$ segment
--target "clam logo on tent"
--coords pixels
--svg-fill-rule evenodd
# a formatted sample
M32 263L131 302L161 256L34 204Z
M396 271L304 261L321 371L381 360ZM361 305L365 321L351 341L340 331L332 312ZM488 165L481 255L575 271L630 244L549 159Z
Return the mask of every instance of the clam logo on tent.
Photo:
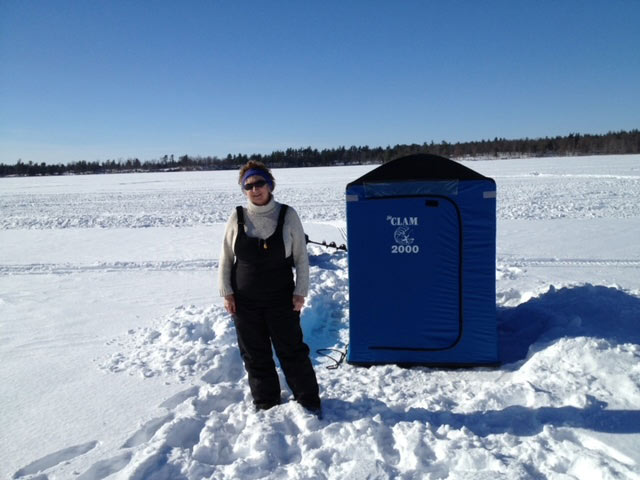
M411 230L405 226L401 226L396 229L394 233L394 239L397 244L407 246L412 244L415 240L410 235Z
M418 217L397 217L389 215L385 218L391 225L396 226L409 226L407 225L418 226Z

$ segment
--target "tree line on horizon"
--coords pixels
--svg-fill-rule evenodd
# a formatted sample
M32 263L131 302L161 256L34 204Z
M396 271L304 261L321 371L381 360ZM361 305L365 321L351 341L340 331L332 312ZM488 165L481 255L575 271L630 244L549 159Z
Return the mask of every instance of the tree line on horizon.
M640 154L640 129L629 130L596 135L572 133L566 136L510 140L496 137L492 140L450 143L444 141L437 143L409 144L383 147L355 146L319 150L310 147L275 151L269 154L230 154L223 158L212 156L183 156L165 155L158 159L141 162L138 158L124 160L81 161L65 164L25 163L20 160L14 165L0 164L0 176L23 176L144 172L223 170L236 169L249 160L260 160L272 168L378 164L403 156L418 153L428 153L456 159L502 158L623 154Z

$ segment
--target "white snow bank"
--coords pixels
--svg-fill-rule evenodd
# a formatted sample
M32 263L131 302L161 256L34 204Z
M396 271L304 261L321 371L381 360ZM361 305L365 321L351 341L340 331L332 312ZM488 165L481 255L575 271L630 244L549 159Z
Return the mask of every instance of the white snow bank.
M221 381L238 381L244 372L237 347L233 323L220 304L202 308L191 305L178 307L154 326L128 330L127 334L110 342L118 345L121 349L99 363L105 371L137 373L144 377L163 375L183 381L188 377L208 371L202 379L210 383L217 383ZM312 350L327 348L345 349L348 339L347 310L348 306L346 257L344 253L327 253L319 247L312 247L316 254L310 256L310 292L303 314L303 332ZM331 360L320 358L322 364L331 364Z
M126 353L120 352L115 353L106 361L101 363L101 368L114 372L126 371L139 373L144 377L165 374L175 375L181 380L211 368L210 379L214 383L221 380L220 375L237 380L243 375L242 365L237 362L237 349L233 348L235 333L231 320L223 314L222 306L213 306L206 309L185 306L176 308L157 328L146 327L128 332L127 338L118 339L119 344L126 345Z
M640 298L613 287L595 286L587 284L582 286L566 287L558 290L551 286L547 292L514 308L501 307L498 311L498 319L500 343L500 358L503 363L515 362L526 358L530 345L546 345L558 339L566 337L589 337L604 341L611 346L640 344Z

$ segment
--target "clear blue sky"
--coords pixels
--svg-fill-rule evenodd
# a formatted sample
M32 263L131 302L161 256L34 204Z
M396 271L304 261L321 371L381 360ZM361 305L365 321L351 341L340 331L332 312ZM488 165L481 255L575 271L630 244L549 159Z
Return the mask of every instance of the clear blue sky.
M573 1L321 0L268 1L0 0L0 162L56 162L136 158L145 160L173 154L224 156L229 153L265 153L288 147L329 148L356 145L381 146L410 143L550 136L640 128L640 0Z

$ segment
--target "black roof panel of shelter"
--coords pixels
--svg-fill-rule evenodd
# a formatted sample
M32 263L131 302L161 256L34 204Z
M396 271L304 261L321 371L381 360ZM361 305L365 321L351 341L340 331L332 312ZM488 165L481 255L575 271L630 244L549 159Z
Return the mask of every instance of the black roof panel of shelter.
M383 164L359 178L348 184L348 186L369 183L384 183L400 181L443 180L492 180L455 161L440 156L429 154L415 154L396 159Z

